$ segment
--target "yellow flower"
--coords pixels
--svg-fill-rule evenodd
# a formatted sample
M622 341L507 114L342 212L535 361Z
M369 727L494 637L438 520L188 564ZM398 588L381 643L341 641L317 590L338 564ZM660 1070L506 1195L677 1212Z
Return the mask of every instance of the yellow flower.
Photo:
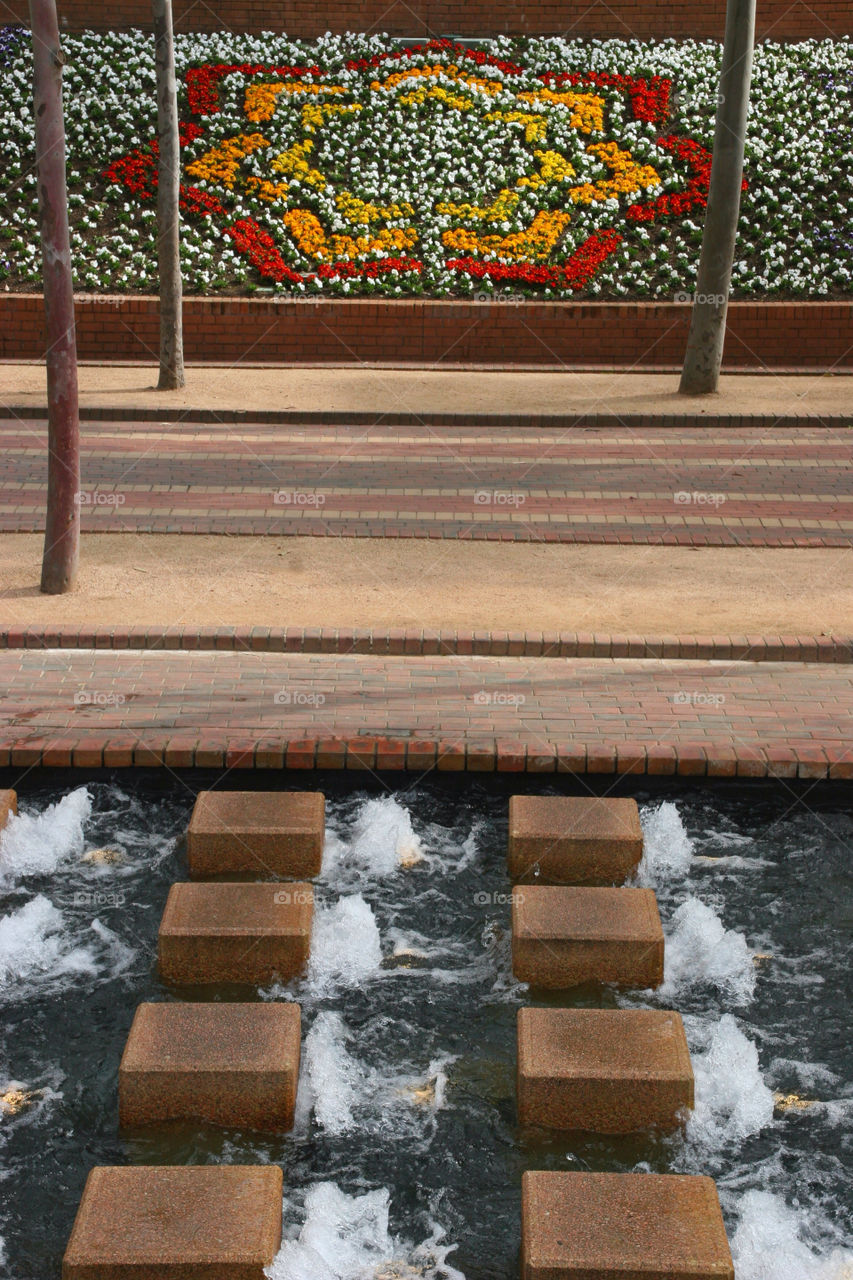
M532 103L539 102L565 105L571 109L570 125L585 133L603 130L604 99L595 94L581 94L569 91L560 92L544 87L540 89L519 93L519 100Z
M563 233L570 220L570 214L562 211L551 211L539 210L530 226L525 230L505 236L479 234L460 229L443 232L442 240L447 248L465 253L492 253L502 258L543 260L547 259Z
M465 203L442 202L436 205L435 212L464 220L471 220L491 222L503 222L510 216L518 202L520 196L508 189L503 189L490 206L483 207Z
M569 189L569 196L576 203L588 204L635 193L641 190L658 185L661 179L652 166L638 164L627 151L621 150L614 141L587 146L587 152L597 156L611 171L613 177Z
M362 200L347 192L341 192L336 197L336 206L346 220L357 225L366 225L379 220L392 220L414 217L414 207L407 202L382 206Z
M544 151L538 149L533 153L540 162L540 173L518 179L516 186L527 186L533 188L539 188L551 182L561 182L575 176L575 171L568 159L559 152L551 150Z
M544 114L535 114L518 111L494 111L486 114L485 119L489 121L496 121L501 120L512 123L516 122L525 124L525 142L543 141L547 132L548 119Z
M187 166L187 173L192 177L223 185L229 189L233 188L239 167L243 159L256 150L270 146L270 142L259 133L249 135L239 134L232 138L221 141L203 156Z
M313 149L313 140L306 139L302 142L293 144L288 150L279 154L271 163L271 167L274 171L295 177L318 190L323 190L326 186L326 181L320 170L312 169L305 158Z
M386 228L373 235L355 237L340 235L327 236L318 218L309 209L296 209L286 213L282 219L302 252L318 261L356 260L376 251L403 250L411 249L417 242L418 236L416 230Z
M286 81L278 82L250 84L246 90L244 104L245 115L253 122L259 122L271 119L275 111L278 97L283 93L290 96L296 95L300 96L324 94L343 94L348 91L342 86L328 85L320 85L309 82Z

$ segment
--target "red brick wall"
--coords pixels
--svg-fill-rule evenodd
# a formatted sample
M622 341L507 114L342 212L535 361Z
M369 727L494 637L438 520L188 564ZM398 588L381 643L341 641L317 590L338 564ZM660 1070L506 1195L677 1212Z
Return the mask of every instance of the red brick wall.
M326 31L384 31L407 38L451 34L473 37L501 34L558 34L569 36L723 38L725 0L566 0L397 0L337 0L332 4L318 4L310 0L287 0L280 4L267 0L219 0L213 5L190 0L174 0L174 16L177 30L283 31L294 37L315 37ZM845 0L757 0L757 33L759 39L792 40L853 35L853 4ZM67 30L151 26L151 0L120 0L107 6L92 0L58 0L61 19ZM28 0L6 0L3 20L28 21Z
M455 301L377 301L346 300L305 303L187 298L184 311L185 355L189 362L355 363L361 361L397 364L672 367L681 363L690 313L689 305L672 303L478 303ZM730 305L725 361L729 367L853 368L853 303L764 303L736 302ZM78 350L81 360L153 361L160 344L156 298L99 298L88 295L77 299ZM44 352L42 299L37 295L0 294L0 359L39 360Z

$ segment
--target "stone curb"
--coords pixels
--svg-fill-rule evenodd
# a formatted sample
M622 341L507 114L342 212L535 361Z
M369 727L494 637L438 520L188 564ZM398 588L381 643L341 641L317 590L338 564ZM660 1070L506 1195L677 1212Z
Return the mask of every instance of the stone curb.
M268 733L260 737L186 731L182 733L141 735L126 731L88 729L59 736L12 731L0 735L0 768L118 768L316 770L501 773L626 775L833 780L853 780L853 749L837 741L779 748L734 745L730 742L663 745L653 742L602 741L540 744L532 751L525 743L490 737L460 740L370 736L343 738L313 736L294 739Z
M669 414L632 412L617 414L574 412L549 414L424 412L410 413L355 410L265 410L145 408L81 406L78 413L82 422L138 422L218 424L305 426L379 426L404 428L414 426L490 428L523 428L643 430L651 428L688 430L709 429L789 430L822 427L829 429L847 428L853 421L853 413L750 414L698 413ZM5 415L29 421L46 419L46 406L6 405Z
M0 649L64 649L234 651L348 654L354 653L387 656L457 656L706 660L848 664L853 662L853 636L811 635L653 636L547 631L436 630L393 628L267 627L105 627L34 625L26 627L0 625Z

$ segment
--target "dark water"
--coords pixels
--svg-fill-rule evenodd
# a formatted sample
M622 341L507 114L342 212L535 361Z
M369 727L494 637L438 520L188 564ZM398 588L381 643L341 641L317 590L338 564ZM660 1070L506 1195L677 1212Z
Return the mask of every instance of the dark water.
M791 790L788 786L632 789L647 814L664 800L673 801L693 848L688 871L664 865L684 837L674 812L657 818L658 869L652 869L673 963L664 992L648 999L683 1012L697 1067L697 1114L685 1137L620 1141L521 1133L515 1119L515 1016L528 994L510 975L505 845L508 787L456 780L394 787L395 800L364 810L369 793L339 776L328 779L329 863L317 891L321 919L341 899L360 893L364 901L329 919L326 933L354 984L344 986L325 947L307 980L254 998L298 998L303 1010L304 1071L326 1072L325 1103L281 1139L196 1127L120 1137L116 1123L116 1071L135 1007L143 999L176 999L155 977L156 932L169 884L186 875L182 837L197 788L211 782L123 776L87 784L94 808L84 827L85 849L117 845L125 859L115 866L84 863L78 846L56 861L62 822L50 824L41 872L7 872L0 889L0 998L3 1018L0 1081L45 1091L33 1107L0 1118L0 1235L6 1243L2 1275L21 1280L55 1280L87 1172L94 1164L275 1161L284 1167L287 1233L297 1235L305 1216L304 1193L318 1181L337 1185L311 1212L333 1259L345 1256L330 1227L335 1212L356 1214L362 1238L348 1265L326 1271L297 1251L280 1260L277 1279L371 1276L393 1254L398 1275L463 1275L470 1280L505 1280L518 1274L519 1182L524 1168L705 1170L717 1178L742 1280L839 1280L850 1275L853 1232L851 1013L853 794L844 787ZM33 814L81 784L57 777L20 786L22 810ZM408 844L404 806L423 857L401 868L393 847ZM577 1003L613 1005L614 992L585 989L574 996ZM775 1111L768 1089L817 1104ZM384 1190L391 1194L386 1236L381 1195L354 1207L350 1198ZM183 998L222 998L228 991L180 993ZM299 1093L310 1104L312 1082L305 1076ZM388 795L376 782L371 797Z

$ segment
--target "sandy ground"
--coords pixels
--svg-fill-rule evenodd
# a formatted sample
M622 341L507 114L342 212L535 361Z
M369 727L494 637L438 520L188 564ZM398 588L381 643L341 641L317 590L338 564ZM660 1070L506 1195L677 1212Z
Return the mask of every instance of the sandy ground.
M812 549L684 548L505 544L298 537L278 538L120 534L84 536L77 592L61 597L43 597L38 590L42 542L40 534L0 534L0 623L193 625L351 626L593 631L642 634L853 633L853 550Z
M853 403L853 376L825 374L729 374L722 377L718 394L692 399L678 395L676 374L622 373L463 371L253 366L228 367L196 366L187 368L187 387L177 392L156 392L156 369L143 365L86 365L79 368L81 406L127 409L147 407L212 409L223 413L258 410L300 411L325 409L383 413L392 412L507 413L544 414L586 412L610 413L817 414L850 414ZM45 368L37 364L0 363L0 409L45 404Z

